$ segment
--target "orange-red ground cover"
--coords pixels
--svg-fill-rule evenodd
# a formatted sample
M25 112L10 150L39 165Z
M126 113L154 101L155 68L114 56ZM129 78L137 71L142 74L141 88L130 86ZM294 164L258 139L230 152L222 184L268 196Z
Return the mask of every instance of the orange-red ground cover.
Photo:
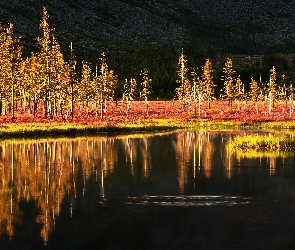
M194 114L192 107L187 106L184 111L178 101L149 101L148 118L166 118L185 119L183 120L191 119L213 121L230 121L251 122L274 121L295 121L295 114L292 107L290 116L290 103L276 103L271 113L269 110L268 103L260 102L257 109L253 102L249 101L250 102L233 103L232 107L227 106L227 101L218 100L211 102L210 110L207 103L202 104L200 115L198 113L198 107L194 105L196 110ZM105 122L111 123L122 122L135 123L146 118L145 103L141 101L136 101L132 103L128 119L126 116L126 105L120 101L108 107L103 119L101 119L99 110L96 110L89 107L89 113L83 107L76 107L74 119L71 119L69 115L64 114L63 120L60 115L51 119L45 119L43 110L40 107L36 116L27 112L16 110L14 118L11 118L11 113L0 117L0 123L23 123L46 122L52 121L55 122L60 122L89 123L87 124Z

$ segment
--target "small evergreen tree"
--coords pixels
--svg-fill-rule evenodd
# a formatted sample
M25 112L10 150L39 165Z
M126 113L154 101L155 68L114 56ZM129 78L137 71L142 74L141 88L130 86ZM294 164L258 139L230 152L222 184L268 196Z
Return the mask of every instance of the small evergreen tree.
M82 72L81 81L79 82L78 83L77 89L80 102L83 104L84 108L86 107L87 113L89 116L89 101L90 99L91 101L95 94L95 90L93 89L91 85L92 77L91 69L89 63L88 63L84 61L82 63Z
M186 66L187 61L185 58L184 52L182 48L182 52L179 57L178 64L178 69L177 74L178 72L178 78L176 81L180 86L174 91L176 91L176 95L178 99L182 105L182 108L185 108L185 106L188 102L189 105L191 98L191 85L189 80L187 76L188 71L187 64Z
M258 115L258 102L262 97L262 91L258 84L254 79L252 76L250 86L250 94L249 92L251 100L255 103L256 112Z
M77 62L75 54L74 56L73 46L71 42L70 49L70 58L69 63L70 81L70 87L68 90L68 95L70 98L70 113L72 120L74 117L74 109L77 96L77 92L75 90L77 82L76 77L76 66Z
M236 101L237 99L238 105L238 109L240 109L240 101L243 100L245 92L244 91L244 85L240 77L240 75L239 75L236 80L235 87L235 91L234 96Z
M225 63L225 67L223 69L223 74L222 79L224 83L223 92L225 96L228 100L228 105L231 106L232 106L232 102L235 94L234 83L234 77L235 71L234 71L232 62L231 58L227 58Z
M36 38L40 46L40 51L32 56L32 60L31 62L35 64L34 67L37 71L34 81L36 85L36 89L37 91L34 98L44 102L44 114L46 119L50 114L50 117L57 114L57 102L61 107L64 100L65 96L63 92L67 89L70 84L71 75L69 69L69 65L65 62L62 54L60 50L60 46L54 37L50 28L48 20L49 14L44 6L40 24L40 28L43 32L43 36Z
M132 102L134 99L136 95L136 91L137 85L136 79L132 78L131 79L129 82L126 78L125 81L124 87L122 100L125 102L126 106L126 114L127 118L129 117L130 107L131 109Z
M274 108L274 104L276 99L276 90L277 92L276 85L277 87L276 80L276 70L274 66L273 67L270 71L270 78L268 84L268 90L269 108L269 113L271 113L273 108Z
M198 105L198 114L200 117L200 110L201 104L203 100L204 91L203 87L202 82L199 77L198 74L194 68L192 72L191 71L192 79L192 85L191 90L192 102L194 102L196 101ZM196 108L194 104L193 107L193 115L196 115Z
M204 66L202 67L203 71L203 73L201 77L201 81L202 81L200 88L204 93L204 98L208 105L209 110L211 106L210 107L211 102L214 98L214 87L216 86L214 83L212 74L214 71L212 68L212 64L210 60L211 59L207 59Z
M20 69L22 58L22 48L19 44L19 38L14 37L14 29L13 24L10 23L8 28L3 28L0 23L0 116L2 113L6 114L6 107L10 106L11 112L12 117L14 117L15 101L16 93L21 91L20 81Z
M113 70L109 70L106 61L105 55L103 52L101 59L100 57L101 63L100 75L96 75L93 82L97 100L100 104L100 115L102 119L103 117L104 112L106 112L107 108L107 102L108 102L112 103L114 98L114 93L118 83L117 76L115 75Z
M142 79L140 85L140 98L144 99L146 108L145 112L147 117L148 115L148 98L151 93L151 87L152 79L149 78L149 73L147 69L143 69L145 70L141 71L141 75Z

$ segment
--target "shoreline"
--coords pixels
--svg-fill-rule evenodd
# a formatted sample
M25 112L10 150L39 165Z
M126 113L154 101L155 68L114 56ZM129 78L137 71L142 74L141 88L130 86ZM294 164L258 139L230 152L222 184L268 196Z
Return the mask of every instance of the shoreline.
M256 122L228 121L214 121L194 119L164 118L159 119L155 118L149 118L151 119L137 120L138 121L131 120L127 123L126 121L122 122L109 122L105 121L88 123L86 122L61 122L51 121L39 123L38 122L22 123L5 123L0 125L0 139L15 138L47 137L74 136L83 136L99 134L121 134L142 133L166 131L172 131L182 129L224 130L233 129L245 130L248 129L267 130L271 129L290 130L295 130L295 121L266 121Z
M45 119L41 107L35 116L27 111L21 110L15 111L15 117L12 118L10 113L0 116L0 138L15 138L76 136L92 135L106 133L111 134L118 133L123 134L130 133L166 131L181 129L223 130L233 129L244 130L248 129L261 130L279 129L280 130L295 130L295 112L289 113L285 102L277 103L273 111L269 114L267 106L263 102L259 102L258 109L251 101L241 104L235 102L232 107L227 106L227 101L217 100L212 101L210 109L206 104L202 105L200 115L195 114L193 115L190 108L183 109L178 101L167 101L150 101L149 106L148 117L145 110L144 101L133 101L129 113L129 117L126 116L126 108L123 102L119 101L109 108L104 115L103 119L95 112L86 112L85 108L75 110L75 115L73 119L69 119L61 116L60 115L51 119Z

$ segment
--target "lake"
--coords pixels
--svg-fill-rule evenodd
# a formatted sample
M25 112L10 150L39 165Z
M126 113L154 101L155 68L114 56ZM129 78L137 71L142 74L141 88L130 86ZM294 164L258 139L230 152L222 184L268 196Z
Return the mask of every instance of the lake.
M262 133L258 131L177 131L164 133L120 135L105 135L90 137L33 139L29 140L0 140L0 249L295 249L295 152L252 152L232 151L227 145L228 141L237 134ZM290 132L287 136L294 137Z

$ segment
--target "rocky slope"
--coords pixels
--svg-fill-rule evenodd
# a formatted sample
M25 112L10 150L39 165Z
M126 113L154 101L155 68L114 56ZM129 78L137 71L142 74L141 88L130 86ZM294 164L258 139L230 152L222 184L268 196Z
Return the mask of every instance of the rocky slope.
M187 43L195 44L201 47L206 43L212 42L213 46L221 46L231 40L237 43L270 44L283 42L287 39L294 39L295 33L295 17L293 13L295 9L295 2L290 0L275 0L271 1L263 0L170 0L50 0L2 0L0 4L0 20L4 25L11 21L15 26L16 32L22 35L24 41L28 44L34 44L34 38L41 34L38 27L43 5L46 6L50 14L50 25L55 28L54 32L61 43L68 44L72 41L85 50L93 51L100 47L109 47L116 46L119 42L129 44L176 45L182 46Z

